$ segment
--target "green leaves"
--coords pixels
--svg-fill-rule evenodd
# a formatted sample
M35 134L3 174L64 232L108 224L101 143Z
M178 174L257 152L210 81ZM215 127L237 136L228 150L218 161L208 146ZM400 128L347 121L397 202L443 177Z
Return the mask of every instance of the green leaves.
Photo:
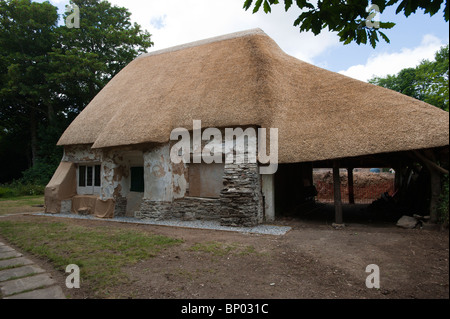
M277 4L280 2L277 0L263 0L257 0L255 3L254 7L253 12L254 13L258 12L261 7L262 4L263 6L264 11L266 14L271 12L271 5L273 4ZM245 0L243 8L246 10L248 10L251 6L253 2L252 0ZM292 5L292 1L290 1L291 3Z
M285 0L285 11L288 11L291 6L292 6L293 2L292 0Z
M416 68L407 68L402 70L396 75L389 75L384 78L374 78L369 81L370 83L385 87L426 102L431 104L444 110L449 111L449 88L448 84L449 76L449 46L447 45L439 50L435 55L435 61L424 60Z
M267 0L265 1L264 2L264 9L265 13L267 13L271 12L271 8Z
M137 24L131 22L130 13L126 8L115 6L106 1L94 0L72 0L80 9L80 28L68 28L64 25L58 25L58 16L56 7L47 2L40 3L29 0L0 0L0 126L21 136L31 136L31 144L33 163L36 156L44 158L53 156L51 148L43 149L43 138L36 133L51 127L58 130L45 144L54 146L65 127L59 127L57 121L64 123L82 110L106 84L109 80L138 55L152 46L151 35ZM21 152L24 158L30 157L29 151Z
M301 12L297 19L294 21L293 25L299 28L301 32L310 31L317 35L326 28L330 31L337 32L341 42L348 44L354 42L358 44L365 44L369 43L374 49L381 38L388 43L391 43L387 35L381 31L393 28L396 23L380 21L379 27L373 28L371 21L373 17L382 18L381 14L387 6L392 6L399 2L396 12L398 14L403 12L407 17L419 9L423 9L425 14L435 15L441 8L444 0L372 0L324 0L318 1L296 0L295 2ZM271 13L271 6L279 3L279 1L273 0L257 0L254 5L253 13L258 12L262 6L265 13ZM294 5L294 0L284 0L284 6L286 12ZM444 19L448 21L449 13L447 0L445 0ZM243 9L248 10L253 4L253 0L245 0ZM367 10L371 4L376 5L380 12L376 11L372 8L372 15L370 16Z
M245 0L243 8L246 10L248 10L252 4L253 2L253 0Z

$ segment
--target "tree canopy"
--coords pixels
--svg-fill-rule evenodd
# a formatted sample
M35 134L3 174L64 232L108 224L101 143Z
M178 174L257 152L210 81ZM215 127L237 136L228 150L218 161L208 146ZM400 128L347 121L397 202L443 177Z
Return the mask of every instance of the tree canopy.
M56 7L47 2L39 3L28 0L0 0L0 149L2 153L0 165L11 165L11 160L21 166L15 169L21 171L24 162L35 168L40 166L51 165L51 169L40 169L40 171L52 171L62 157L62 150L55 147L58 138L71 121L106 84L109 80L138 55L145 52L152 44L151 35L137 24L130 22L130 12L125 8L114 6L107 1L93 0L72 0L80 9L80 28L71 28L59 24L59 17ZM18 175L1 173L0 183ZM13 140L20 140L22 143L9 143ZM70 13L66 13L62 18L67 17Z
M444 0L423 0L419 1L401 0L320 0L316 1L298 0L284 0L285 12L292 8L294 4L302 11L293 24L302 31L311 31L316 35L326 28L330 31L337 32L341 42L348 44L352 42L359 44L365 44L369 43L374 49L381 38L389 43L390 41L387 35L381 31L395 27L395 23L379 21L379 24L373 21L377 14L383 13L386 8L392 6L397 5L396 14L402 13L407 17L421 9L424 9L424 14L435 15L441 8ZM245 0L243 9L248 10L253 6L253 13L258 12L262 6L266 14L271 12L271 7L280 3L282 1L274 0ZM449 12L447 0L445 0L444 12L444 20L448 22L449 18Z
M434 61L423 60L419 65L413 68L408 68L401 70L397 75L389 75L385 77L375 77L368 82L385 87L426 102L449 112L449 44L441 48L435 55Z

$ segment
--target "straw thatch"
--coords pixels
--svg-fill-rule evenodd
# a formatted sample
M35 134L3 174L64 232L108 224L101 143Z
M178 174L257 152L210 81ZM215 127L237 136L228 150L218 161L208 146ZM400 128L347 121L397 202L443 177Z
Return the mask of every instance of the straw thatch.
M143 55L133 61L111 80L69 127L59 141L58 145L93 144L93 148L99 148L138 144L150 142L163 143L168 141L172 130L177 127L192 129L192 120L202 120L202 127L228 127L250 125L279 129L279 163L312 161L398 151L445 146L449 144L449 118L448 113L428 104L392 91L316 67L285 54L265 33L257 29L203 41Z

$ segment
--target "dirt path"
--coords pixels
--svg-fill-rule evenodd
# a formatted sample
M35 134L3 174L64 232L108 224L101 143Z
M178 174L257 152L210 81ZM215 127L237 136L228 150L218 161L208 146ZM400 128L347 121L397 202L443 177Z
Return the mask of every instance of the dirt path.
M202 239L196 236L185 241L185 247L181 247L166 254L141 263L127 271L135 281L135 285L128 287L134 296L140 298L448 298L448 234L425 231L406 231L393 228L378 228L354 226L338 231L325 227L298 225L284 237L256 236L249 236L234 234L219 234L202 232L202 238L232 244L237 242L241 245L254 247L255 253L232 252L223 256L205 252L194 252L187 250L190 244ZM365 270L368 264L377 264L381 270L380 289L369 289L364 285L368 274ZM183 233L186 237L186 231L177 230L177 234Z
M291 226L292 230L284 236L253 235L231 232L177 228L145 225L135 225L107 222L75 220L69 222L92 227L117 227L184 239L183 244L167 249L155 257L140 262L124 270L131 280L130 284L118 286L111 285L110 298L291 298L449 298L449 231L423 230L404 230L389 224L351 224L343 230L335 230L323 222L289 219L277 223ZM365 271L368 264L377 264L380 269L380 289L368 289L364 283L368 275ZM83 287L78 290L68 290L64 292L73 298L96 298L89 290ZM65 274L54 272L53 277L64 284ZM7 218L28 219L49 217L27 216L16 216ZM46 269L50 265L41 259Z

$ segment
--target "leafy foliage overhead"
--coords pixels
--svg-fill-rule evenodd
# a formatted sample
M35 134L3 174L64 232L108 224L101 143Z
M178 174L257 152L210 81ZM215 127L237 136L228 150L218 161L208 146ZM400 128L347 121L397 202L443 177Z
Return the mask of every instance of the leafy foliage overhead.
M311 31L316 35L326 28L331 31L337 32L341 42L348 44L352 42L359 44L365 44L369 43L374 49L381 38L390 43L389 38L381 30L391 29L396 25L392 22L384 22L380 21L378 26L374 24L373 18L379 13L383 13L386 7L397 5L396 14L402 13L407 17L418 10L423 9L425 14L432 16L438 12L441 8L444 0L423 0L419 1L403 0L374 0L370 2L369 0L320 0L316 1L298 0L284 0L285 12L292 8L294 4L302 11L294 22L294 26L299 27L300 31ZM271 5L276 5L281 2L277 0L245 0L243 9L248 10L253 6L253 13L258 12L262 6L265 13L271 13ZM445 0L444 17L445 21L449 21L449 12L447 0Z

